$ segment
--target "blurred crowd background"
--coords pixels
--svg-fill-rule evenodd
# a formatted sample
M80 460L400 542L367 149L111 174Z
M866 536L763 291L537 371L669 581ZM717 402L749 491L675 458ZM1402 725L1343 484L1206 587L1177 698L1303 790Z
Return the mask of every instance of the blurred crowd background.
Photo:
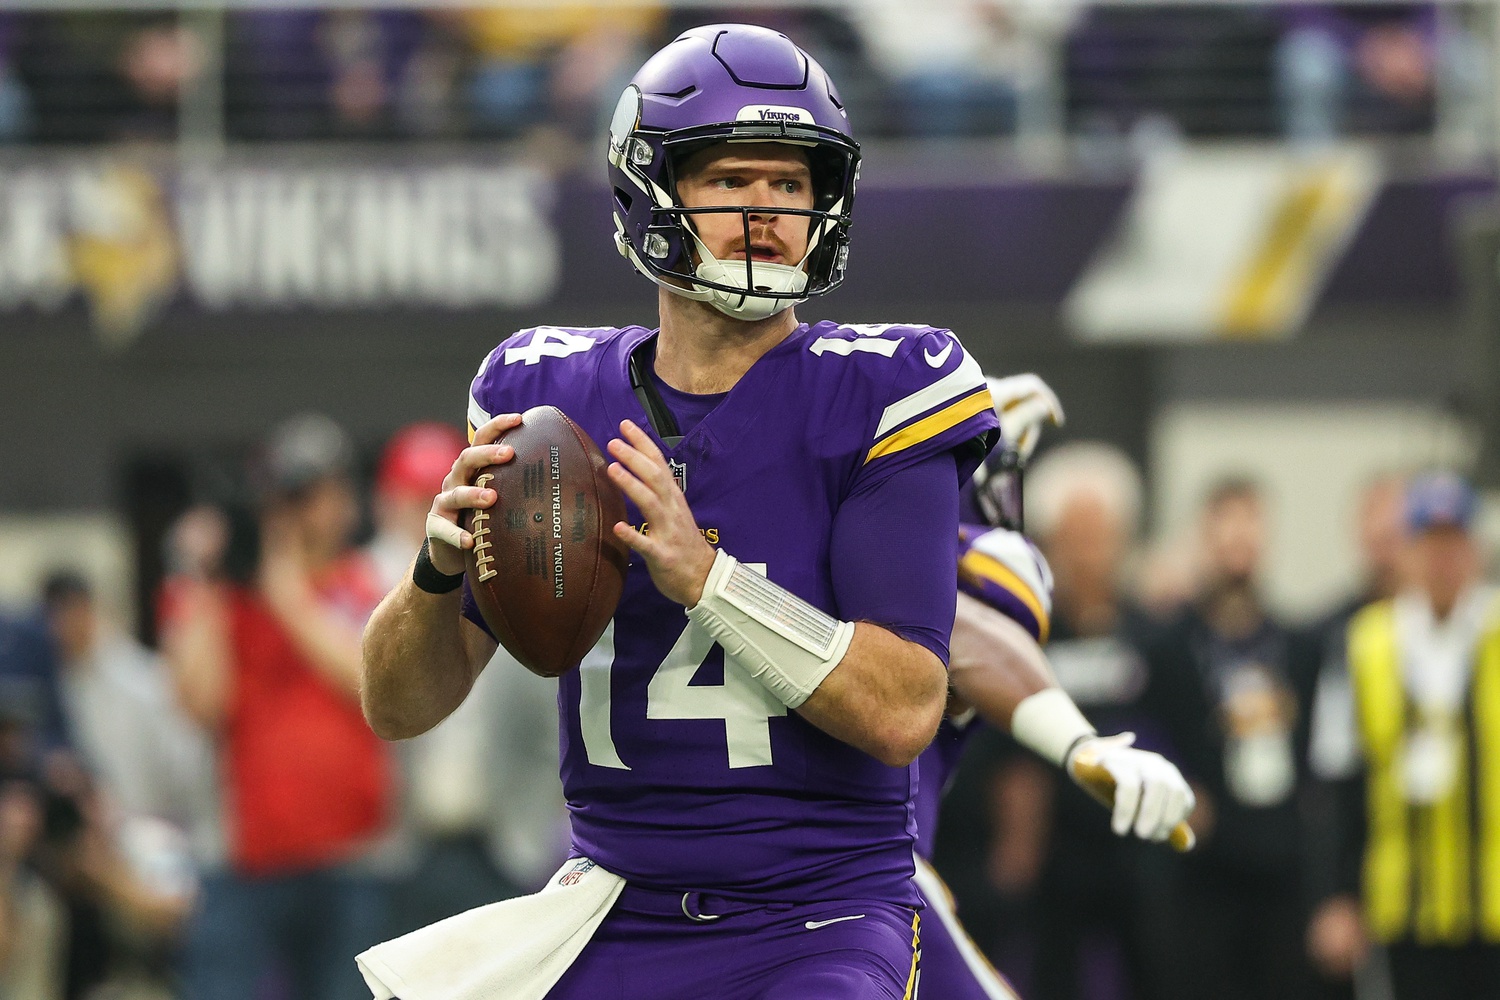
M466 9L445 3L326 8L299 4L199 12L189 19L134 3L121 11L77 1L0 14L0 140L16 143L81 143L178 137L185 99L215 97L214 130L227 141L378 139L403 142L506 137L545 131L591 139L639 61L685 27L753 12L758 21L792 34L830 70L864 136L1082 135L1102 142L1134 132L1327 140L1339 135L1422 136L1443 125L1458 139L1488 113L1490 11L1480 3L1090 3L1083 0L940 0L919 10L897 2L777 4L740 10L729 4L619 2L602 5L530 2Z
M649 323L656 299L611 249L601 133L621 87L644 57L689 25L743 19L782 29L822 61L839 85L866 155L847 287L799 308L804 319L917 320L954 328L991 375L1036 371L1059 392L1069 421L1048 435L1027 477L1027 525L1057 577L1050 652L1060 681L1103 731L1127 730L1179 762L1199 791L1198 852L1186 857L1112 838L1103 809L996 732L977 740L946 804L936 859L979 946L1029 1000L1485 996L1500 980L1500 896L1421 903L1420 932L1367 920L1367 715L1356 709L1346 636L1361 607L1400 593L1482 630L1500 551L1500 4L955 0L734 4L192 5L37 2L0 9L0 494L0 1000L159 998L315 1000L365 996L350 957L374 941L539 885L567 850L551 685L500 657L456 716L425 737L388 747L363 728L355 693L359 626L420 545L423 514L461 442L467 380L492 345L522 326ZM1500 880L1500 826L1441 855L1444 877Z

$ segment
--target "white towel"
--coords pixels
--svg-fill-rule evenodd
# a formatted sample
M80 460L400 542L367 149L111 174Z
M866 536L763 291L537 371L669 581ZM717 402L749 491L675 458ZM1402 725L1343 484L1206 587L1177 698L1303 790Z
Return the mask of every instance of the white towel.
M569 859L538 893L475 908L369 949L356 957L357 964L376 1000L542 1000L583 949L623 889L625 881L585 858Z

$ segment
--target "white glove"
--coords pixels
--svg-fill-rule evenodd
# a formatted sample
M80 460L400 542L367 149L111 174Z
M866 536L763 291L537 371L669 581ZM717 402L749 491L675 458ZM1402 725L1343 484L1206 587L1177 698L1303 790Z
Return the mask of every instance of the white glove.
M1061 427L1066 420L1060 401L1048 385L1036 374L1028 373L1000 378L988 378L987 382L1001 426L1004 441L1014 448L1023 462L1029 459L1038 444L1042 427L1049 422Z
M1108 804L1112 801L1112 829L1116 835L1125 836L1133 832L1136 837L1153 842L1166 841L1177 825L1185 820L1195 807L1195 795L1177 767L1157 753L1133 748L1134 733L1122 733L1108 737L1095 737L1082 741L1069 756L1068 771L1081 788ZM1096 776L1100 768L1108 777Z

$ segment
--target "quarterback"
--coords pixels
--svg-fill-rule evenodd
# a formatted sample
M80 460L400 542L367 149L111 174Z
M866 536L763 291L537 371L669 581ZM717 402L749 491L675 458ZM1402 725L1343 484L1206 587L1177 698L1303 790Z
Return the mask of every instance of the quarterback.
M372 618L364 638L363 692L366 717L381 736L403 739L434 726L463 699L496 645L462 587L463 552L474 540L458 527L461 511L493 505L495 493L470 485L478 468L513 457L501 437L529 406L555 404L606 447L629 514L614 530L633 552L622 600L600 644L559 685L562 773L571 815L573 860L540 894L472 912L507 925L465 938L483 947L393 947L360 960L379 997L495 996L594 1000L698 997L903 998L915 993L922 930L914 874L916 759L935 734L947 704L946 664L957 596L953 562L960 489L999 435L987 381L952 332L916 325L860 326L798 322L794 305L836 287L844 277L860 153L836 90L821 68L781 34L753 26L720 25L690 29L647 62L619 99L607 153L618 249L658 287L660 328L532 328L503 341L481 364L468 400L472 438L433 503L424 550ZM425 989L424 967L477 984L482 963L496 970L480 989Z

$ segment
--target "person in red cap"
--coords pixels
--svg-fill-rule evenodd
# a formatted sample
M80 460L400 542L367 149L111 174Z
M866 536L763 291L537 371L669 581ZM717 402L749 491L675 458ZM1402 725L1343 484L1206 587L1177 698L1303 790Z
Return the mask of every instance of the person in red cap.
M403 578L409 570L413 551L420 547L425 537L425 521L434 492L439 489L459 454L468 445L464 435L453 426L438 422L421 422L406 426L394 434L384 449L376 472L374 513L376 534L367 551L374 563L383 587L388 590Z

